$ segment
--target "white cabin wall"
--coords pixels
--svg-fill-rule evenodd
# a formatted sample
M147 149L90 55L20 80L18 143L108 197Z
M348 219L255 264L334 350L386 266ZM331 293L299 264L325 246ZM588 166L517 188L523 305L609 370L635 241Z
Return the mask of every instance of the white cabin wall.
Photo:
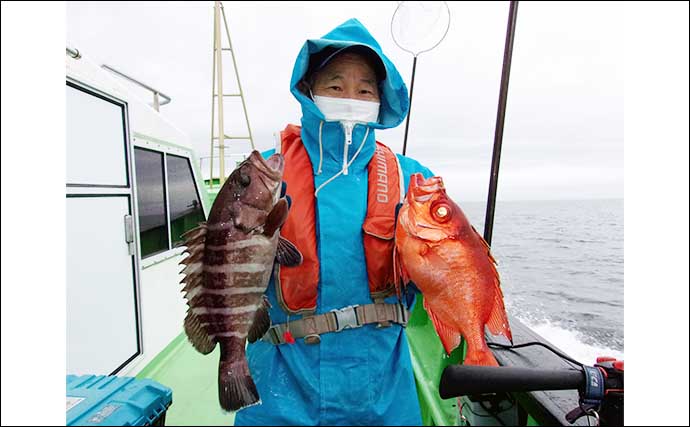
M182 258L181 249L177 248L164 253L139 261L139 284L138 291L142 353L116 374L131 376L135 375L142 369L183 331L183 322L187 307L181 291L183 285L179 283L183 276L178 272L183 268L178 263ZM135 134L145 135L164 144L172 145L188 150L196 161L190 138L149 105L153 98L146 100L138 98L120 79L91 61L86 56L76 60L66 55L66 76L127 103L130 139L129 143L133 153L134 144L133 139ZM198 183L201 178L197 163L193 167L204 210L207 214L210 206L204 186ZM135 186L134 160L132 157L133 181ZM137 146L145 145L144 141L136 141Z
M186 303L181 292L183 285L179 283L184 276L178 273L183 267L178 264L182 258L181 254L158 263L141 269L140 301L143 341L143 355L127 367L124 371L126 375L134 375L142 369L175 338L183 331L183 321L186 311Z

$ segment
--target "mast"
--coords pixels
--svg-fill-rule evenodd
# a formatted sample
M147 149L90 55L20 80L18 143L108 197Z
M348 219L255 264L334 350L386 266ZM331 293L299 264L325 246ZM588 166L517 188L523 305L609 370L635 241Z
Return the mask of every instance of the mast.
M219 171L219 183L221 187L225 179L225 155L226 141L243 140L249 140L252 150L255 149L245 101L236 60L226 16L222 2L214 1L214 28L212 94L211 143L209 188L213 188L213 169L214 149L218 147ZM224 104L225 98L240 98L246 125L246 132L240 132L241 136L234 133L226 134L224 122ZM223 52L230 52L238 89L238 93L225 93L223 87L223 63L222 58ZM223 40L221 24L221 17L227 40L228 47L223 47ZM217 125L217 131L213 135Z

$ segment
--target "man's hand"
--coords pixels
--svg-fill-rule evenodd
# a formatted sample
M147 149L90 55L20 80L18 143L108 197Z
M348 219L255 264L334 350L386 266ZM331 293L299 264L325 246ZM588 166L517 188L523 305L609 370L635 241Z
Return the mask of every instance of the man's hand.
M288 210L291 206L291 200L290 196L286 194L287 188L287 183L284 181L282 181L281 187L280 198L285 197L287 200L288 206Z

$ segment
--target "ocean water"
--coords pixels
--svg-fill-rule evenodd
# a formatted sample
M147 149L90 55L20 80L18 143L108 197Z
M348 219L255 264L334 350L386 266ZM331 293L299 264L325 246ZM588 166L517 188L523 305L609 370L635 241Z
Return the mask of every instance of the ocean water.
M497 261L507 311L525 323L546 339L582 363L592 364L599 355L615 356L623 360L624 350L624 238L623 217L624 205L622 199L604 200L519 201L499 201L496 206L492 242L492 253ZM460 206L482 236L486 202L458 202Z

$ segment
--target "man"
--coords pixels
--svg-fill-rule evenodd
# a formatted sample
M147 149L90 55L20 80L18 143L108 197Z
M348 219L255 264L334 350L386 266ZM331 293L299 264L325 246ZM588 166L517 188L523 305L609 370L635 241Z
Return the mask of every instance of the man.
M433 173L412 159L396 155L375 140L375 130L395 127L403 121L409 109L407 89L398 71L382 52L377 42L359 21L350 19L320 39L307 40L297 58L291 80L291 92L302 106L301 128L290 124L281 134L280 148L286 159L284 178L293 201L289 216L280 234L296 244L305 260L299 267L276 267L266 294L271 303L270 316L273 326L263 338L248 346L248 362L263 404L241 409L236 416L236 425L337 425L420 425L421 417L404 326L408 314L392 289L392 251L396 206L404 195L411 174L418 172L429 178Z

